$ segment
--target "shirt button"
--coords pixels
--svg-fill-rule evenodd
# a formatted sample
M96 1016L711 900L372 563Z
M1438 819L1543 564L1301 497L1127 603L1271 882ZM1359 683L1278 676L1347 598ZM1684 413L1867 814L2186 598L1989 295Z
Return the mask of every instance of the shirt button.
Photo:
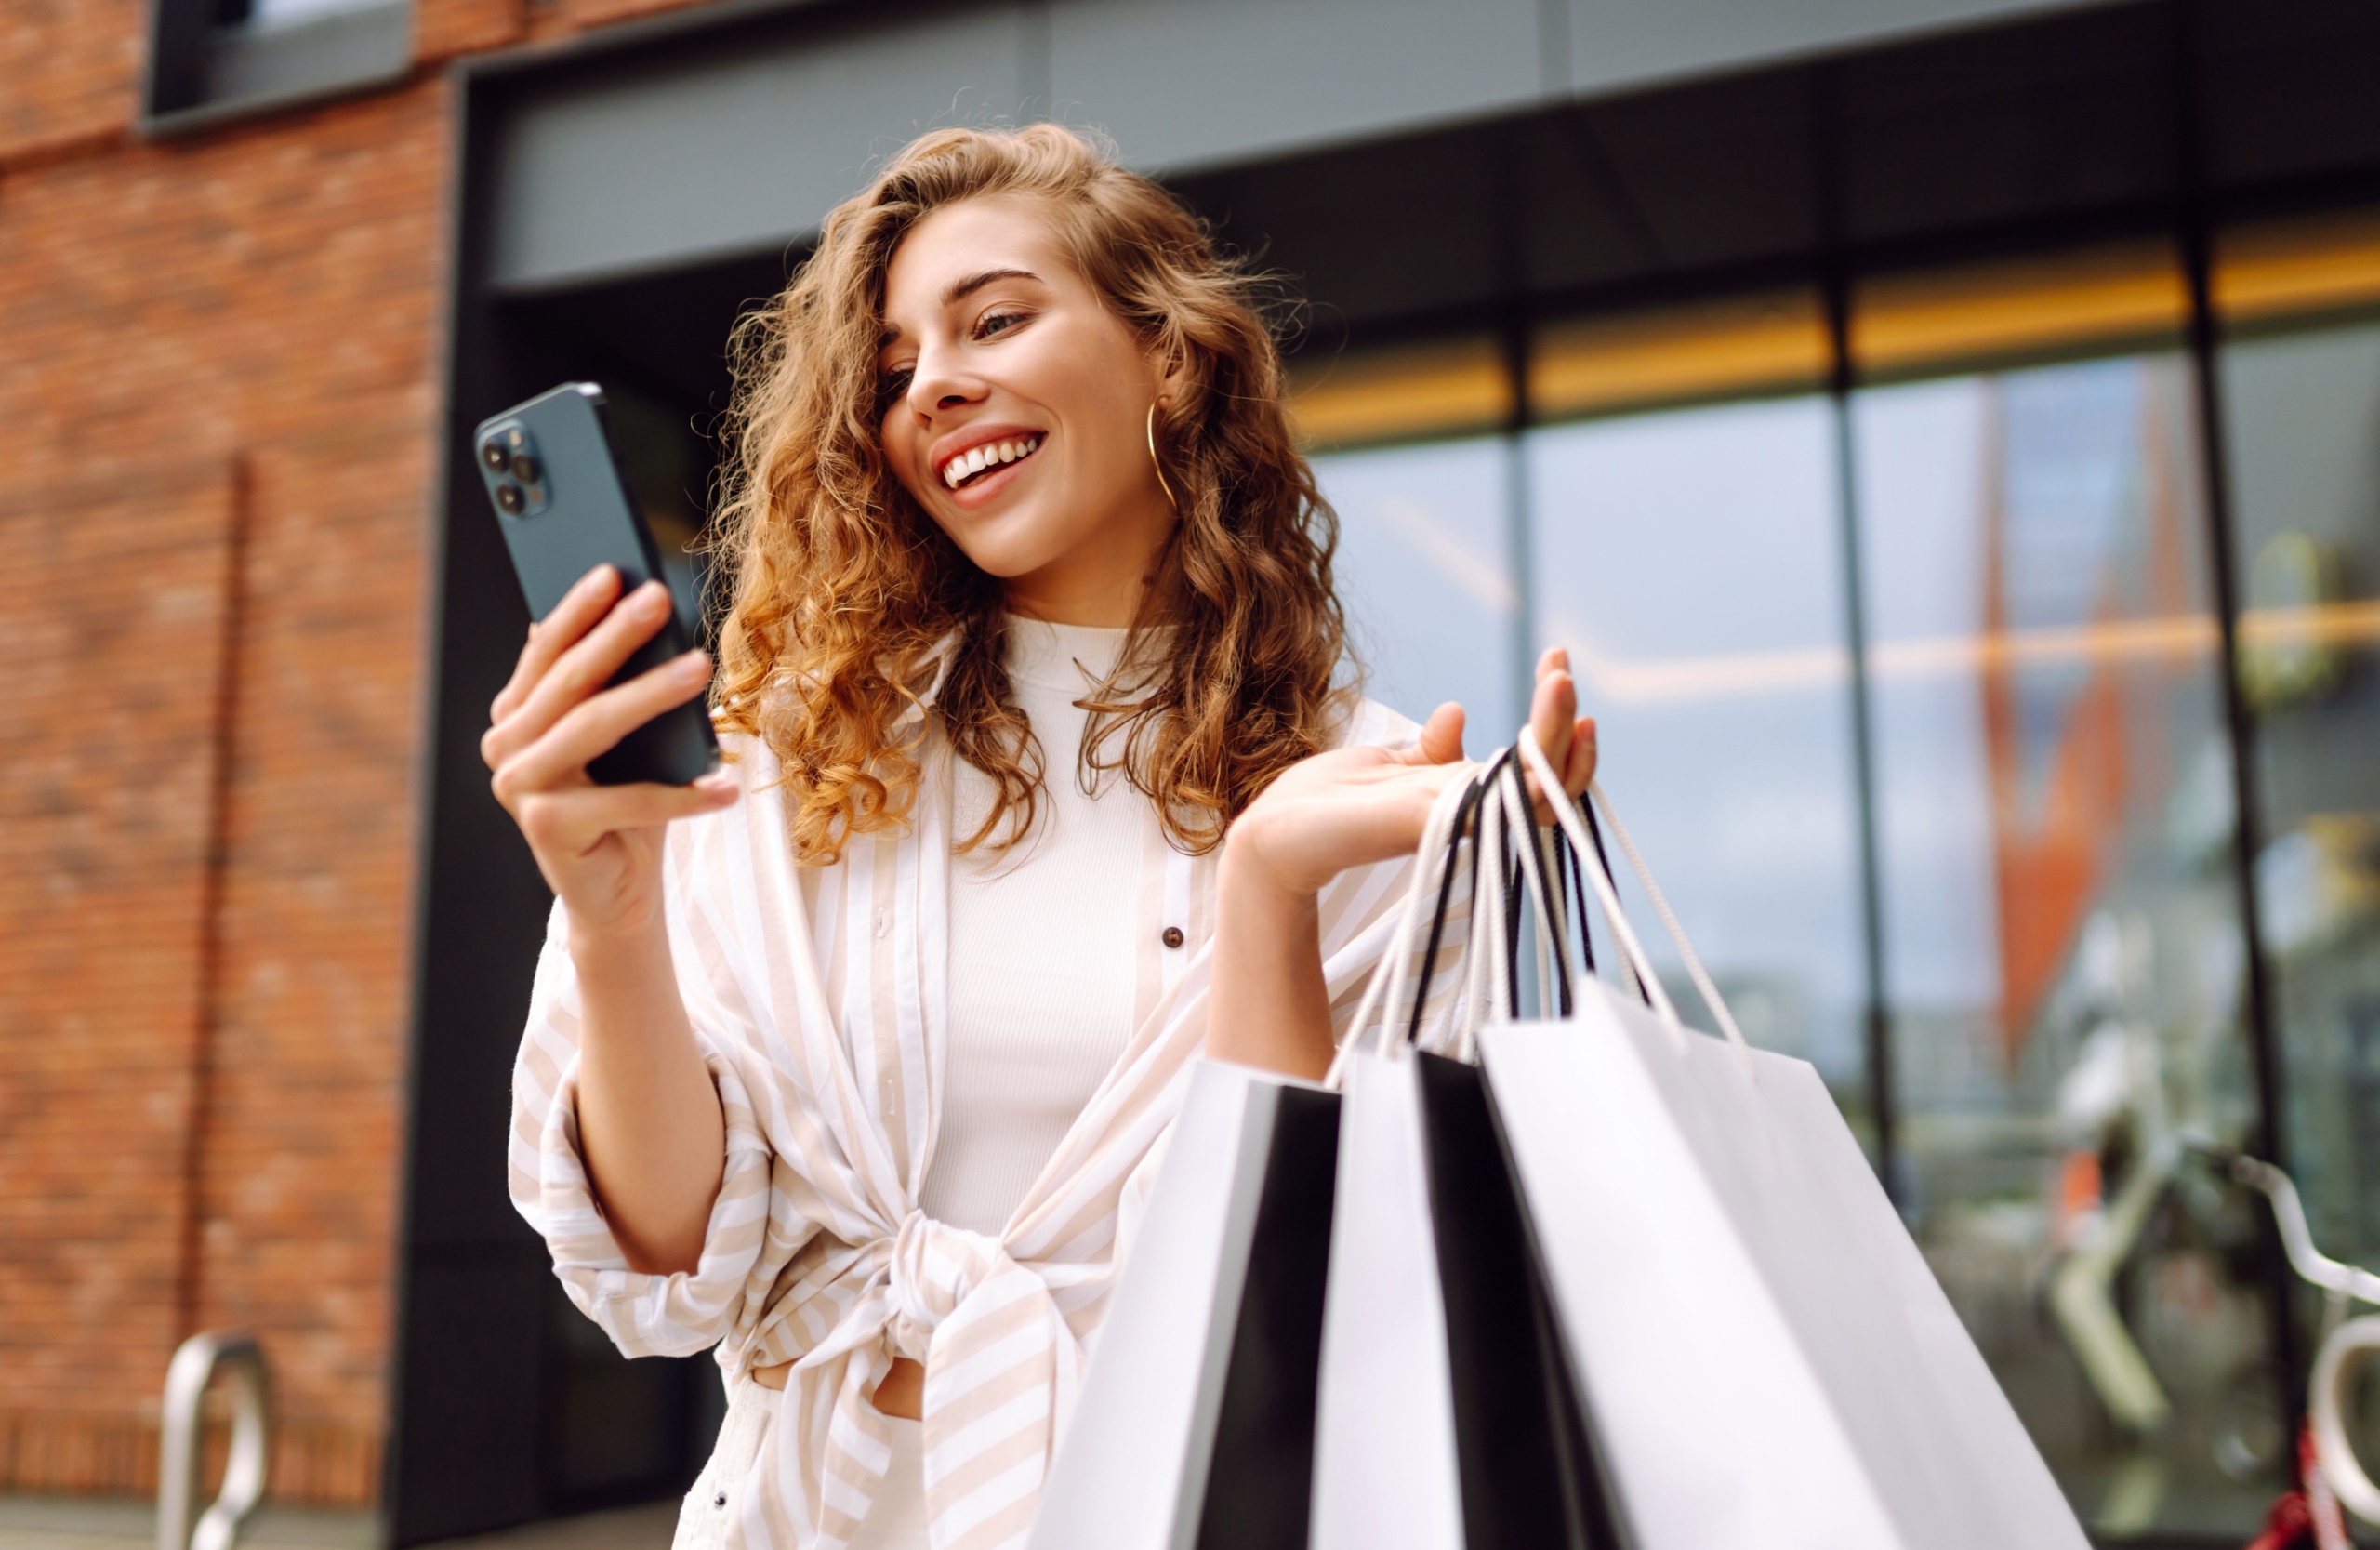
M1167 926L1161 934L1161 941L1164 947L1170 949L1177 949L1183 947L1185 939L1183 932L1178 926Z

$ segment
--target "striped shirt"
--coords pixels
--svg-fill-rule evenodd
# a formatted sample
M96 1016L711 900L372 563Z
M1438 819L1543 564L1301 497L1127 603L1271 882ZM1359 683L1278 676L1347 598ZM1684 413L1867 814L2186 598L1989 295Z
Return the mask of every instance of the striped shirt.
M915 1205L933 1149L945 1055L953 754L929 729L912 823L853 840L834 866L796 866L787 834L775 761L756 739L724 738L745 788L739 805L670 826L664 860L668 927L681 993L725 1114L725 1172L696 1270L658 1276L630 1270L592 1195L575 1129L579 995L561 905L552 913L517 1066L509 1169L513 1203L546 1240L567 1293L628 1356L692 1354L713 1346L733 1384L758 1368L794 1364L759 1461L731 1509L730 1544L747 1550L844 1546L860 1527L890 1459L887 1421L868 1398L896 1356L924 1362L925 1478L933 1550L1021 1546L1118 1266L1128 1252L1205 1030L1217 856L1183 854L1149 825L1133 899L1137 1025L1117 1060L998 1237L932 1221ZM1325 976L1341 1034L1391 933L1410 862L1400 860L1344 872L1319 899ZM1413 723L1367 701L1346 735L1351 745L1409 742ZM1183 931L1183 949L1163 947L1166 926Z

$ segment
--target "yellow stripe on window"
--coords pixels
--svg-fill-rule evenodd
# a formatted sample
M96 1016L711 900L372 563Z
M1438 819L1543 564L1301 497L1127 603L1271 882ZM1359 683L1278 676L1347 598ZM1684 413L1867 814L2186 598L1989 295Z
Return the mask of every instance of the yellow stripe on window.
M2188 313L2188 287L2171 244L2159 240L2109 245L2026 258L1879 276L1863 281L1855 288L1851 327L1852 357L1864 377L1899 377L1940 369L2180 338Z
M2215 309L2228 321L2249 322L2361 308L2380 303L2380 211L2363 210L2244 226L2226 232L2217 239L2213 285Z
M1823 318L1815 294L1796 291L1747 296L1615 316L1569 321L1541 328L1533 340L1528 381L1531 407L1540 417L1562 417L1815 387L1826 378L1828 351Z
M1292 366L1289 405L1296 433L1309 446L1336 446L1472 431L1507 424L1514 412L1511 378L1493 338L1474 337L1342 354L1303 368Z

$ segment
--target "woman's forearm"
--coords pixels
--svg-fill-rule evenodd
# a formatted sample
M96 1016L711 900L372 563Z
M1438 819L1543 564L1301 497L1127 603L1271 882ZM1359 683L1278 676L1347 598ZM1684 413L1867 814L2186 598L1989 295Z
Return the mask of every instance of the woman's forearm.
M678 992L666 930L656 921L618 937L571 940L583 1000L578 1116L582 1152L596 1196L631 1267L662 1274L695 1269L723 1172L724 1124L721 1105Z
M1329 996L1321 962L1316 896L1313 892L1284 886L1265 875L1227 841L1219 866L1217 933L1214 945L1206 1052L1212 1058L1316 1080L1328 1070L1333 1053Z

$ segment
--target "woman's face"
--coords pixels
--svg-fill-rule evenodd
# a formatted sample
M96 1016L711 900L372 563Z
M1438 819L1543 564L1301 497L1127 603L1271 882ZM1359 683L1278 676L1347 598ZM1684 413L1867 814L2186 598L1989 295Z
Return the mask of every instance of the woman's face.
M1112 626L1128 623L1175 517L1147 451L1146 415L1169 384L1156 363L1058 245L1040 205L1025 197L983 197L942 208L924 219L899 244L886 275L885 336L878 357L888 405L880 429L885 452L900 483L978 567L1005 582L1011 608L1056 622Z

